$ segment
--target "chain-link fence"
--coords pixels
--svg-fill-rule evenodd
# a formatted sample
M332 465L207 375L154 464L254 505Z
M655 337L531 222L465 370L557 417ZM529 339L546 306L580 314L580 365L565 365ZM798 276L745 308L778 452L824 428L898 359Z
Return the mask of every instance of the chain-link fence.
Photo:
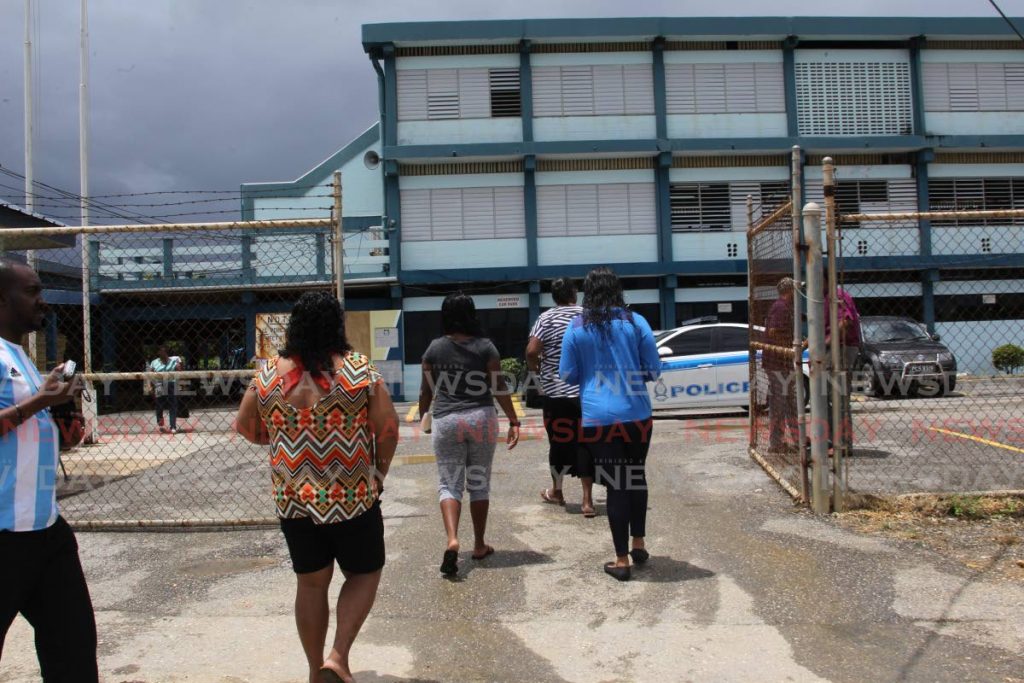
M284 326L296 297L310 288L336 289L335 249L338 222L328 218L231 223L43 228L3 231L4 257L32 263L42 279L49 310L44 329L24 341L40 370L48 370L66 359L76 360L88 387L81 407L87 421L85 443L62 453L58 490L63 515L77 526L234 525L270 523L274 518L266 447L250 444L235 433L232 425L240 398L259 361L273 355L283 342ZM387 242L377 228L345 234L346 267L360 268L360 252L371 262L387 256Z
M1024 281L1021 268L1011 266L1024 252L1021 240L1024 210L970 210L978 206L1012 206L1012 182L972 182L960 189L955 181L930 182L931 206L960 210L927 212L853 213L843 199L851 195L840 178L835 194L838 205L836 259L839 288L850 296L859 315L859 332L844 332L843 363L852 376L850 448L840 473L849 492L887 495L911 492L983 492L1024 489ZM841 292L831 300L837 302L839 329L843 329L844 296ZM915 267L901 256L906 253L918 254L925 268Z
M803 431L804 398L806 394L806 381L803 371L800 326L801 317L799 244L800 238L792 199L770 212L764 210L760 219L755 222L752 201L748 199L748 229L747 233L750 341L749 365L750 379L750 426L749 451L752 457L794 497L806 500L808 488ZM794 153L793 196L800 197L799 153Z

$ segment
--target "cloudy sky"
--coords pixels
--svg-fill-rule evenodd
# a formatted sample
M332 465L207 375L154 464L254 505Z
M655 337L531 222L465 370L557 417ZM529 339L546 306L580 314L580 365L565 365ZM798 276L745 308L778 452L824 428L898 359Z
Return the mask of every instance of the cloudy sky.
M91 55L91 188L93 195L198 189L236 191L241 182L289 180L298 177L377 120L376 77L359 41L363 22L595 16L774 15L993 16L995 11L987 0L862 0L858 2L779 0L769 4L756 0L518 0L514 3L473 0L388 0L89 0ZM35 82L35 176L40 182L78 192L78 66L79 0L34 0L33 30ZM0 167L24 173L23 94L24 0L0 0ZM19 181L0 174L0 198L23 204ZM71 217L77 212L40 198L38 211L57 217ZM135 207L136 212L156 217L200 207ZM1024 16L1024 0L997 0L1009 16ZM198 205L212 210L237 211L237 198L227 203ZM145 198L116 199L112 203L145 202ZM174 195L157 195L157 201L173 201Z

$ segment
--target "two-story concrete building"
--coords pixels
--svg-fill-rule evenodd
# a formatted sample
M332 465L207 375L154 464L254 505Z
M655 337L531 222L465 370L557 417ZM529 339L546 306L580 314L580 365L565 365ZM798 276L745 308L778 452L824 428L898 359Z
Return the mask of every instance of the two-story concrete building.
M363 44L379 82L381 122L304 176L290 183L243 185L243 218L282 217L282 206L307 207L335 169L343 172L346 247L366 233L387 246L365 270L349 273L352 308L384 303L403 312L395 357L403 362L406 397L417 391L419 357L439 328L441 298L460 288L474 295L485 326L504 356L522 356L530 323L551 301L545 281L558 275L581 276L595 264L611 265L626 281L628 303L661 329L702 314L746 322L746 196L765 209L785 200L789 192L790 149L798 144L804 152L805 200L821 198L821 157L831 154L839 167L841 212L952 208L1024 208L1024 45L1000 18L675 17L372 24L363 27ZM864 314L902 309L953 340L984 339L955 349L965 371L989 372L990 345L1019 330L1024 309L1024 230L1013 220L850 229L844 235L845 276Z

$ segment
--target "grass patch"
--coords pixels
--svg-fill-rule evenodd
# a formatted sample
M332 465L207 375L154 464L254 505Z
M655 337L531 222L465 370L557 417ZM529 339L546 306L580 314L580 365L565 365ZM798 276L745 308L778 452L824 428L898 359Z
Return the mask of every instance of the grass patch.
M926 495L912 495L888 498L866 495L855 495L850 497L850 509L881 513L900 516L904 515L923 518L935 518L948 517L967 520L999 519L1008 518L1024 518L1024 495L944 495L928 494Z

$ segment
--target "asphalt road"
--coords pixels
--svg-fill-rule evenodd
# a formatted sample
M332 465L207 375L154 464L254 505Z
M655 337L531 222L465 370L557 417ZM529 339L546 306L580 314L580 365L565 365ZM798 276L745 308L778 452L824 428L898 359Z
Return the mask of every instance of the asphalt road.
M496 457L489 540L498 553L479 563L468 558L471 532L465 525L459 580L447 581L437 571L444 539L436 502L435 468L425 439L406 439L385 491L388 562L377 603L352 653L358 682L594 681L1011 681L1024 677L1024 587L972 572L912 545L855 535L801 511L744 455L745 421L741 418L658 420L650 460L649 565L629 583L617 583L600 570L612 551L602 504L595 520L580 516L578 490L569 487L566 509L541 503L539 494L547 476L544 443L533 439ZM104 682L212 682L223 683L304 681L305 665L292 620L293 578L280 532L271 529L227 532L79 533L81 552L97 611ZM37 680L30 630L20 617L9 635L0 667L0 680L19 683Z

